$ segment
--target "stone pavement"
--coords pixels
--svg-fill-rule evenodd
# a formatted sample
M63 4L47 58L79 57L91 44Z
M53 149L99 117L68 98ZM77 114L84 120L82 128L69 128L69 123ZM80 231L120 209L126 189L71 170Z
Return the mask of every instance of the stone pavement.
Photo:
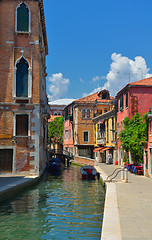
M0 174L0 202L5 200L6 199L10 198L16 195L17 193L18 192L30 186L35 183L39 180L39 177L35 176L13 176L10 174Z
M136 175L129 173L128 176L128 184L118 180L122 179L120 173L117 178L117 182L112 183L108 183L109 187L113 184L115 185L118 211L119 215L120 227L121 234L120 238L114 236L109 238L105 235L102 239L106 239L111 240L116 239L116 240L120 239L125 240L152 240L152 179L140 175ZM106 175L110 175L117 166L113 165L109 165L102 163L97 163L99 168L100 168L102 173ZM111 217L115 222L115 217L111 215ZM111 195L111 201L113 200Z

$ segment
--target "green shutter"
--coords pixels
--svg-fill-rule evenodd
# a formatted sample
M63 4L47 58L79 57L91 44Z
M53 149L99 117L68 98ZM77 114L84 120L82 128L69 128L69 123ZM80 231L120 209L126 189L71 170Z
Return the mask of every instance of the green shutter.
M118 110L118 101L119 100L115 99L115 111L117 114Z
M126 93L126 109L128 106L128 93Z

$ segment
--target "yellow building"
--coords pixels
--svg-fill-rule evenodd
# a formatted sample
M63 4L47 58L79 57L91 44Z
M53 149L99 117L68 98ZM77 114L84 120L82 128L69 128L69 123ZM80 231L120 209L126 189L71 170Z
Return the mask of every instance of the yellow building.
M116 153L116 136L116 118L115 111L114 109L98 116L93 119L95 126L95 146L96 148L94 149L96 160L100 162L108 162L108 154L110 153L112 158L111 159L110 163L115 163L117 158Z

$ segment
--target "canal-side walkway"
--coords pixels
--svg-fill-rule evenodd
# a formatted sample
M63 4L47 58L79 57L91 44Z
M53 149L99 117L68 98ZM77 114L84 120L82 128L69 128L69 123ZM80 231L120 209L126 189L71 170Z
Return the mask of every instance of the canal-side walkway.
M128 183L121 182L121 174L118 175L115 181L106 184L107 191L106 192L106 196L104 213L104 217L102 231L102 235L101 239L104 240L148 240L152 239L152 179L140 175L136 175L129 173L128 176ZM96 167L101 174L104 182L109 175L118 167L114 165L109 165L102 163L97 163Z
M14 176L10 174L0 174L0 202L1 202L12 197L17 195L18 192L23 190L29 187L33 184L35 184L38 180L39 182L39 177L37 176Z

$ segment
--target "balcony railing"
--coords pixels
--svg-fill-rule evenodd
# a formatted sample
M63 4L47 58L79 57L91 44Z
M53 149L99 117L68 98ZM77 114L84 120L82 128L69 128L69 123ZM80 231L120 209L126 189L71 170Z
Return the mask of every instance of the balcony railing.
M106 144L106 138L97 138L97 144L102 144L102 145Z

